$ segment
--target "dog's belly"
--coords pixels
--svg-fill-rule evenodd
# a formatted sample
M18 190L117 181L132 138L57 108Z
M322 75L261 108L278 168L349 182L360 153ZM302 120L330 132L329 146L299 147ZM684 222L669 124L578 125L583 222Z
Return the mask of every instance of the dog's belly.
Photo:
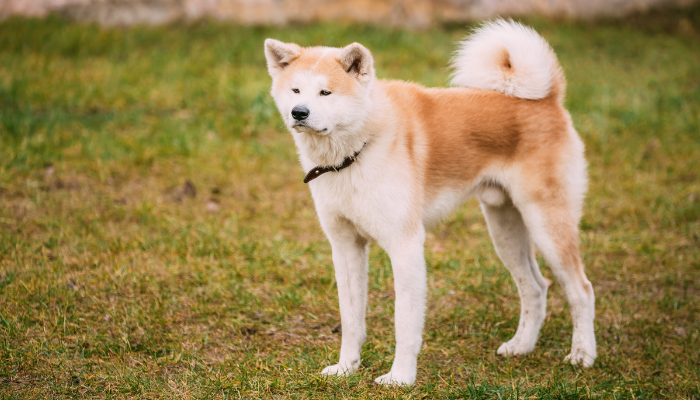
M453 188L444 190L425 205L423 213L423 223L426 228L432 227L450 214L454 210L475 194L472 186L460 188Z
M508 197L507 192L500 186L493 184L498 181L492 176L481 177L480 183L458 187L445 189L431 199L424 208L423 223L426 228L432 227L469 199L476 196L480 202L492 206L499 207L505 202Z

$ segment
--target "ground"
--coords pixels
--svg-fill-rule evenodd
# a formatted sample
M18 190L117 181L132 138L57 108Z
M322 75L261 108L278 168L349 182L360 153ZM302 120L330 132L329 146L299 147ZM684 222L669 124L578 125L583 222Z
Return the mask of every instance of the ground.
M411 80L430 86L446 85L451 52L470 27L458 24L420 32L338 24L259 29L206 21L155 28L107 29L61 21L10 19L0 23L0 397L10 399L65 398L700 398L700 125L700 8L634 17L628 21L578 22L527 20L554 46L568 79L566 104L588 149L590 188L581 225L581 247L587 273L596 293L598 360L590 370L562 362L570 347L571 321L561 288L555 283L550 289L547 319L533 354L504 360L494 351L516 331L519 309L516 287L495 254L476 202L468 202L428 235L426 256L429 273L429 306L416 386L408 389L375 386L373 379L389 370L393 351L393 292L391 268L386 254L375 246L371 253L368 336L359 373L345 380L321 377L320 370L337 360L341 331L330 249L318 223L290 135L284 130L270 94L262 43L267 36L308 45L344 45L357 40L373 51L379 77ZM540 259L544 276L553 275Z

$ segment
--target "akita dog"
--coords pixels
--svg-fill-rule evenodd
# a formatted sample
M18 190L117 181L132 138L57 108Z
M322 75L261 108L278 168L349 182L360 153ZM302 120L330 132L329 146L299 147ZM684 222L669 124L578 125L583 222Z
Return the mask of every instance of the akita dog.
M584 272L578 245L578 228L587 181L584 147L563 104L565 79L552 48L534 30L511 21L499 20L483 25L462 43L453 61L453 88L428 88L412 83L376 79L371 51L356 42L343 48L309 47L267 39L264 44L274 100L295 141L322 228L330 241L340 304L342 341L338 363L322 370L323 375L345 375L357 371L366 334L365 317L367 300L369 243L374 240L388 252L394 272L396 353L390 372L376 379L377 384L414 384L425 316L427 287L424 248L425 230L472 195L478 198L499 257L513 275L521 300L520 322L514 338L498 347L497 354L514 356L532 352L546 313L547 284L535 260L537 247L565 290L574 323L571 351L567 358L573 364L591 367L596 357L593 289Z

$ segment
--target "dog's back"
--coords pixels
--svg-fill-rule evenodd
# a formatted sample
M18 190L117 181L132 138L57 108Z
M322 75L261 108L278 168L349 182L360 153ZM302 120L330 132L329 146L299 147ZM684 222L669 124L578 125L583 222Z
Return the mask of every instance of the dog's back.
M404 147L393 151L404 151L411 158L411 166L421 179L424 206L428 211L439 196L446 191L458 193L472 189L476 193L480 184L496 185L510 192L517 192L514 186L525 178L531 181L536 192L547 186L546 191L570 193L566 201L577 216L586 184L585 164L582 145L562 104L565 90L565 79L552 49L536 32L517 23L500 20L485 25L462 43L452 62L452 84L463 87L445 89L431 88L399 81L378 81L391 102L397 125L397 142ZM575 177L575 185L569 185L570 177ZM555 186L573 186L560 190ZM428 213L439 217L444 213Z

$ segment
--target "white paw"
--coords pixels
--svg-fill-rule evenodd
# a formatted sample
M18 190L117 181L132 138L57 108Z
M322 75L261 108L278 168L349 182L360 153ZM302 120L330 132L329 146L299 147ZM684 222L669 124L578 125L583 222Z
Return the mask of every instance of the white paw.
M523 355L531 352L534 348L534 344L523 344L523 342L515 338L507 342L502 344L498 349L496 354L503 356L514 356Z
M391 371L390 372L375 379L375 383L382 385L412 386L415 381L416 377L416 373L398 373Z
M322 370L321 374L329 376L347 376L357 371L359 367L359 361L356 366L349 365L345 364L337 364L326 367Z
M570 361L572 365L579 365L586 368L591 367L594 363L596 357L595 350L591 351L586 351L582 349L572 349L572 352L565 358L564 362Z

